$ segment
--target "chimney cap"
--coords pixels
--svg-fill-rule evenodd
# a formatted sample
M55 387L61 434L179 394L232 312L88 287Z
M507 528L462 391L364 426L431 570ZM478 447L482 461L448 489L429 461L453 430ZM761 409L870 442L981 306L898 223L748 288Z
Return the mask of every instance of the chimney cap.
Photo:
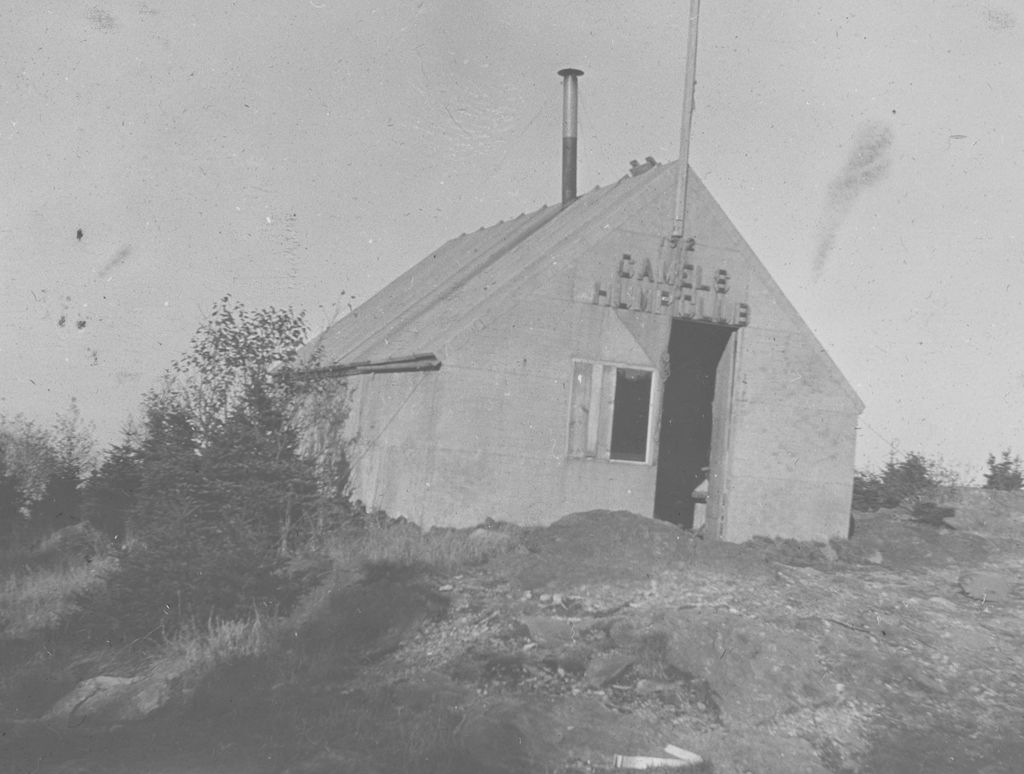
M575 68L565 68L558 71L558 75L563 77L572 76L580 76L584 74L583 71Z

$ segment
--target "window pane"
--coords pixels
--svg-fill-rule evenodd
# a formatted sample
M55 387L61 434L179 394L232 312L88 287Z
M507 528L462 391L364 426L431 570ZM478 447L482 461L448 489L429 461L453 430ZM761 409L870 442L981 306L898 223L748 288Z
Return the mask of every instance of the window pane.
M611 459L646 462L650 403L652 380L652 372L629 369L617 369L610 455Z

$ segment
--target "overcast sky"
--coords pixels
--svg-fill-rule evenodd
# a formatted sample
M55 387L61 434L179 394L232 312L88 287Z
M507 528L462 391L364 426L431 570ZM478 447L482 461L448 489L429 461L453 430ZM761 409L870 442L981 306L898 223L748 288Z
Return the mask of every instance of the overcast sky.
M559 199L561 67L581 67L580 191L611 183L626 173L631 158L677 158L688 2L445 0L99 0L0 0L0 277L0 414L24 414L48 423L73 395L106 443L187 341L216 298L228 293L250 306L277 305L306 310L314 331L367 297L445 240ZM920 451L977 472L988 453L1009 445L1024 452L1023 236L1024 169L1024 9L1018 1L872 0L846 2L706 0L702 9L691 163L868 404L858 441L860 464L881 462L891 448Z

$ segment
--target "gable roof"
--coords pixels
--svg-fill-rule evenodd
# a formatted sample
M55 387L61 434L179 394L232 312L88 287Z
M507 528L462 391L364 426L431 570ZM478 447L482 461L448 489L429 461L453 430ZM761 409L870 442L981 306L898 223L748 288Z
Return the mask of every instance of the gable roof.
M457 296L471 284L483 294L492 293L524 268L525 256L541 256L568 236L588 229L592 221L601 219L604 214L622 207L654 179L677 165L661 165L634 177L626 176L610 186L595 188L563 208L557 204L451 239L305 345L300 353L300 361L316 357L320 366L328 366L366 360L381 360L432 350L442 334L466 307Z
M498 315L501 308L516 304L520 284L539 271L556 269L562 247L568 245L579 246L595 242L633 213L664 204L665 191L673 190L678 161L659 165L583 194L568 206L552 205L450 240L305 345L298 356L320 370L342 372L353 366L393 369L393 362L433 357L454 334L482 316ZM773 293L775 303L784 305L797 325L816 344L820 354L836 374L842 390L859 410L864 407L852 386L796 310L692 169L686 209L688 213L694 197L705 197L721 215L752 259L750 268Z

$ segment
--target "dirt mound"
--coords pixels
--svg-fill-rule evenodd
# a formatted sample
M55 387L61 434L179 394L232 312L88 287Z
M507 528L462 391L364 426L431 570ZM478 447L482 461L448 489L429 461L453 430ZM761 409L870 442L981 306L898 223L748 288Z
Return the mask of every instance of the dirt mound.
M902 512L886 510L875 513L854 513L856 531L852 540L838 544L839 558L856 563L863 562L876 554L882 556L884 566L903 568L940 567L950 565L972 565L983 560L995 548L991 539L969 531L921 522Z
M754 547L707 541L696 535L671 524L623 511L596 510L568 515L549 526L528 530L523 538L527 553L504 556L492 563L494 574L503 574L520 590L543 590L566 591L585 585L615 586L625 590L648 585L662 574L688 568L718 569L736 576L746 576L763 571L762 551Z

